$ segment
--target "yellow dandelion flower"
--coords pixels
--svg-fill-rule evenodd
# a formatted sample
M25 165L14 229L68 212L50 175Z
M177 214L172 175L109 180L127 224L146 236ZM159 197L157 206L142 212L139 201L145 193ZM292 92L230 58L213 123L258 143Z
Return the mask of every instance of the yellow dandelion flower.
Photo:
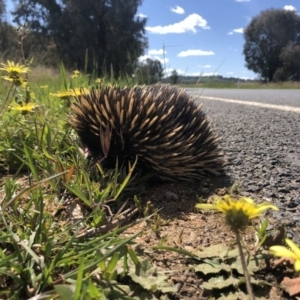
M54 96L59 98L66 99L74 96L72 91L70 90L68 91L59 91L56 93L50 93L51 96Z
M11 82L15 85L17 86L21 86L25 88L26 87L28 83L27 80L21 77L16 77L2 76L1 78L7 81Z
M213 204L197 204L195 208L206 210L210 209L219 211L225 214L226 220L228 225L234 230L238 230L247 225L248 221L251 219L261 216L264 211L270 208L271 209L278 210L278 208L270 203L266 202L260 204L256 204L251 198L243 197L237 200L234 199L227 195L222 198L215 199Z
M300 271L300 250L298 246L291 240L289 239L285 239L286 244L291 248L289 249L283 246L271 246L269 249L271 254L275 256L280 257L286 258L294 260L294 267L295 271Z
M24 65L20 65L19 63L15 64L14 62L8 60L7 63L7 65L2 63L0 64L3 66L0 70L4 70L5 71L12 77L17 77L22 73L27 73L31 70L29 68Z
M68 91L58 91L60 92L50 94L50 95L64 99L70 98L71 97L75 97L83 95L86 95L90 93L89 89L83 88L77 88L73 89L69 89Z
M71 74L71 78L77 78L79 76L80 72L79 70L74 70L72 76Z
M103 81L103 79L99 78L98 77L95 81L95 83L102 83Z
M13 110L19 111L23 113L26 113L31 112L37 107L39 107L39 105L35 103L29 102L30 103L22 104L13 104L9 107Z

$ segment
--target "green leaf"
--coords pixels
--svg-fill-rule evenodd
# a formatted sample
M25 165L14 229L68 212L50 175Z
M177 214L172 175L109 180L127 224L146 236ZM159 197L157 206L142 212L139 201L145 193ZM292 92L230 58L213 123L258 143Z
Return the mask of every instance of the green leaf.
M231 277L225 280L223 276L217 276L219 277L214 277L209 280L208 282L204 282L203 285L202 285L205 290L211 290L209 291L215 290L219 290L231 287L232 286L237 286L238 280L238 279Z
M92 281L89 281L88 286L88 294L90 298L90 299L105 300L107 299L105 295L102 290L98 287L95 286Z
M69 89L69 83L67 79L66 71L63 63L61 63L60 68L61 80L62 78L64 89L67 90Z
M129 167L129 171L126 177L123 182L120 186L118 190L114 196L115 199L117 199L128 183L131 177L133 171L137 163L137 157L132 167L130 165ZM117 177L116 175L115 177Z
M201 263L199 264L193 268L195 272L200 272L204 274L204 275L211 274L218 274L222 271L230 272L230 268L228 265L222 264L216 264L210 263L212 264L205 263Z
M176 292L176 288L174 286L167 282L167 277L161 273L156 271L158 270L150 264L152 263L148 260L143 260L140 264L136 269L134 273L134 271L130 271L128 275L132 278L133 281L139 284L145 289L153 292L158 290L164 293L175 292Z
M248 273L251 275L252 275L261 268L261 263L263 263L268 257L268 255L267 254L263 254L261 255L252 256L248 259L246 259ZM230 265L231 269L235 269L238 273L242 275L244 274L240 258L238 257L236 261Z
M61 300L68 300L75 299L74 296L76 295L74 294L75 286L73 285L55 285L54 288L57 293L59 296Z
M127 245L126 248L127 248L127 252L130 256L130 257L135 265L136 266L140 265L140 262L135 252L130 245Z
M84 266L84 271L87 272L96 267L101 261L105 260L110 257L117 251L118 251L122 248L132 240L136 237L141 234L142 231L140 231L128 238L123 240L120 242L113 248L108 251L104 254L99 257L95 258L97 259L94 258L91 260L86 261L85 265ZM76 275L77 271L78 270L73 270L63 276L66 278L70 278L75 275Z
M5 209L9 206L14 202L18 200L22 195L36 188L42 184L47 182L66 173L67 171L60 173L47 178L40 181L35 184L34 184L29 187L24 189L20 192L14 197L11 200L4 204L2 209L4 210Z
M262 238L265 237L266 233L266 232L268 225L269 224L267 219L266 219L261 223L260 227L257 232L258 238L260 242Z
M112 280L114 275L114 272L116 268L117 264L119 260L119 254L118 252L114 252L108 264L107 265L105 272L106 273L107 273L109 280Z
M74 297L73 299L75 300L79 300L80 298L82 288L83 278L83 268L84 264L83 260L82 260L78 269L76 284L75 288Z
M19 244L22 246L33 259L36 263L37 264L42 268L44 268L44 263L43 259L36 255L34 251L29 247L25 241L21 241Z
M222 259L227 258L235 258L239 256L239 253L237 248L232 248L223 244L216 244L218 245L213 245L209 247L202 248L201 251L198 251L194 253L197 258L205 259L206 258L218 258Z
M76 186L73 186L68 184L64 184L65 187L76 196L82 201L89 207L91 207L92 203L90 202L92 201L87 198L86 197L81 191L80 187Z
M36 181L39 181L40 179L38 171L33 161L33 156L32 154L33 150L28 148L26 144L24 142L23 144L24 149L24 153L26 157L27 161L23 161L28 165L30 169L33 174L33 178L34 177Z

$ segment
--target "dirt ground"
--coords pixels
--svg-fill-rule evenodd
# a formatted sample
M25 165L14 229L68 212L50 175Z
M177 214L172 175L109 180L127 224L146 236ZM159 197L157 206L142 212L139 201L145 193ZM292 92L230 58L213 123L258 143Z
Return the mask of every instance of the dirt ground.
M170 251L153 249L162 241L165 246L173 247L186 250L193 254L213 245L225 245L229 247L236 247L236 238L227 226L221 213L197 211L194 206L201 201L210 201L215 197L222 196L233 191L229 187L220 187L220 182L215 184L209 184L203 195L203 188L192 184L161 184L149 187L143 199L153 204L153 210L160 209L158 217L154 218L149 230L149 224L141 223L127 230L125 235L130 235L143 228L147 232L135 240L157 268L158 271L162 271L168 274L169 281L176 285L177 293L172 295L170 299L197 299L201 300L216 299L249 299L245 296L246 290L244 284L237 287L237 293L232 294L230 289L209 291L205 291L201 285L206 281L210 281L210 277L194 271L197 261L192 258ZM278 261L273 259L268 262L268 266L264 265L254 276L257 280L261 278L267 281L270 286L254 287L256 299L295 299L282 290L279 284L285 276L294 277L294 272L292 266L285 263L277 269L274 264ZM254 226L258 226L259 221L256 220L245 229L241 236L244 247L249 253L253 253L257 242ZM278 232L274 229L268 239L269 245L278 244L278 240L282 240L282 235L278 237Z

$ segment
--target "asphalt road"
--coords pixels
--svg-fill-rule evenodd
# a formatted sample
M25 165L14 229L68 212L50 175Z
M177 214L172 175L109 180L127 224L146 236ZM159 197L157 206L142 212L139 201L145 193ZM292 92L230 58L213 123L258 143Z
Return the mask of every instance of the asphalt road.
M200 96L218 97L230 99L235 99L245 101L253 101L261 103L280 105L286 105L296 107L300 107L300 90L284 90L264 89L260 90L248 89L187 89L188 92L196 96Z
M222 138L221 144L229 161L225 167L225 171L231 179L231 182L237 184L244 195L249 196L259 201L271 201L280 208L280 213L273 212L271 216L279 222L284 222L290 230L288 235L300 244L300 108L300 90L254 90L200 89L190 89L186 91L190 93L198 100L203 103L203 108L217 135ZM229 98L234 102L227 102ZM255 105L248 104L254 101ZM212 100L218 97L219 100Z

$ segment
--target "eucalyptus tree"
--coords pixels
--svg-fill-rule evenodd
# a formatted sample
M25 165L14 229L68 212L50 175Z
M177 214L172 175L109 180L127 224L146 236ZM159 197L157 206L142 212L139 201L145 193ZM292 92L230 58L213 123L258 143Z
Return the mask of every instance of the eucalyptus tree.
M246 67L251 70L260 75L261 78L267 81L273 81L276 71L283 67L283 62L286 58L286 55L282 54L285 50L288 55L291 51L287 52L287 45L300 45L300 16L294 11L289 11L281 9L269 9L261 12L258 16L254 17L244 31L245 42L243 52L245 56L246 63Z
M137 10L143 0L84 0L14 0L15 4L14 21L20 24L25 23L29 25L32 31L39 32L52 38L56 48L63 62L70 66L81 69L85 69L89 72L96 71L100 77L107 74L117 77L122 73L132 73L134 63L143 52L147 44L145 36L145 29L146 19L137 16Z
M153 84L158 82L162 80L163 74L163 69L162 65L160 61L156 59L155 60L148 58L144 61L138 63L135 70L135 78L138 84Z

